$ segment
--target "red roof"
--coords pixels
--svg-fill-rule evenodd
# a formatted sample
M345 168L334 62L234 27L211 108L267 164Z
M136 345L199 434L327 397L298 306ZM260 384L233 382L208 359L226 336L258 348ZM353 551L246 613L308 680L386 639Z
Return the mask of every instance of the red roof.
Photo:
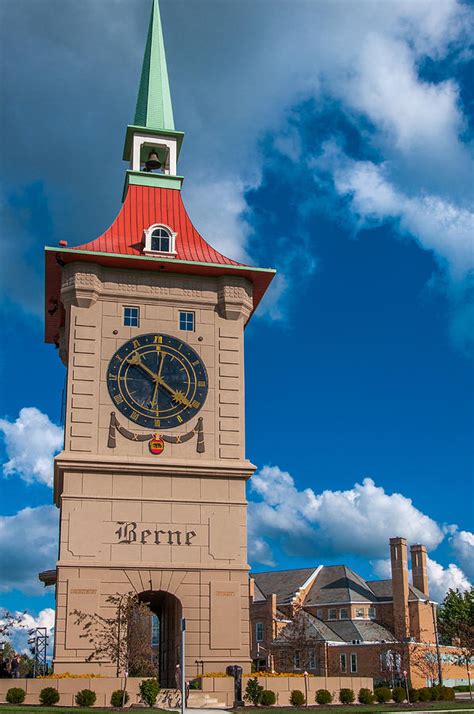
M99 237L85 244L72 248L46 248L45 313L45 341L57 343L59 328L64 322L64 312L60 302L61 266L74 261L98 263L104 266L152 271L163 270L174 273L216 276L228 274L247 278L253 285L253 305L254 311L263 296L276 271L250 267L227 258L210 246L194 227L187 213L179 190L131 185L119 214L110 227ZM177 234L175 244L176 256L168 258L143 255L144 230L154 224L166 224Z
M234 265L242 265L224 256L209 245L194 227L187 213L179 190L144 186L130 185L125 201L116 219L104 233L93 241L77 247L77 249L126 255L142 255L144 230L156 223L165 224L177 233L176 244L176 259L182 260Z

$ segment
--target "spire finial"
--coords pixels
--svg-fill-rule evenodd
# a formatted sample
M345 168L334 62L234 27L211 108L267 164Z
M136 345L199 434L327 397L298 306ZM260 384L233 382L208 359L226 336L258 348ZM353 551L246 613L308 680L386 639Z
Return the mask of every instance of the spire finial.
M147 40L136 107L134 124L152 129L174 131L174 122L169 83L161 20L158 0L152 0L152 7Z

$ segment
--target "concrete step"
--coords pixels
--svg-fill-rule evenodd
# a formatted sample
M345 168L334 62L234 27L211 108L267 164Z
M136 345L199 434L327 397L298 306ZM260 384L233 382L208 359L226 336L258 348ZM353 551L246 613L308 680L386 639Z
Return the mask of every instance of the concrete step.
M218 709L227 707L225 703L221 702L215 697L211 696L210 694L204 693L198 690L191 690L188 697L187 708L195 708Z

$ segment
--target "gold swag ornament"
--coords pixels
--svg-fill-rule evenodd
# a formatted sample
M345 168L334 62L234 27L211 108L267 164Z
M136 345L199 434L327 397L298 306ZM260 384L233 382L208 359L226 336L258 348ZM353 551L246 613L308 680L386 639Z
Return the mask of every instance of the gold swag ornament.
M135 433L127 429L120 424L114 411L111 411L110 418L108 440L108 447L112 449L116 447L116 430L125 438L132 441L140 442L147 441L151 442L162 441L167 443L178 444L185 443L197 435L196 451L199 453L205 453L205 447L203 425L203 418L199 417L195 426L192 430L182 435L159 434L155 432ZM155 451L150 448L151 453L157 454L162 452Z

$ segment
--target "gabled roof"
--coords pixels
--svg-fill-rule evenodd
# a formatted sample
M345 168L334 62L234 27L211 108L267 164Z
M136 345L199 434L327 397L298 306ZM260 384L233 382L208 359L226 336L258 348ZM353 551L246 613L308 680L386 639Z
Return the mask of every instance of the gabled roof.
M343 565L337 566L323 566L317 576L304 602L304 606L316 606L324 604L341 603L358 603L365 602L370 603L375 601L376 597L365 581L351 569Z
M325 623L321 620L302 610L300 616L302 618L297 624L289 621L285 628L281 629L278 635L274 640L275 644L284 645L293 644L301 637L308 640L332 642L341 642L345 641Z
M152 0L152 8L144 57L135 114L135 125L146 127L152 129L174 131L174 121L166 60L161 20L158 0Z
M397 640L389 630L376 622L368 620L338 620L330 623L330 627L344 642L351 642L355 640L362 642L396 642Z
M261 592L267 597L272 594L276 594L277 598L277 604L289 604L298 591L315 570L314 568L305 568L301 569L278 571L274 571L259 573L251 573Z
M393 588L391 579L384 579L386 580L367 581L367 584L375 594L376 600L380 602L387 601L391 601L393 598ZM410 583L409 585L409 601L427 601L427 596Z

